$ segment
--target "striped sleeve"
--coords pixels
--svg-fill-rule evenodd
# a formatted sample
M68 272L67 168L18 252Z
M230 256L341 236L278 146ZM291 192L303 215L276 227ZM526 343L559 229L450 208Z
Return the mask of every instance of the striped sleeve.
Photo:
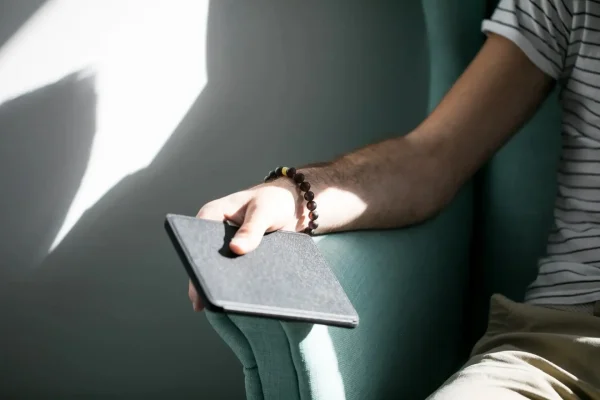
M551 77L558 80L562 74L569 44L570 24L572 13L569 3L574 0L501 0L491 18L483 22L482 31L487 34L494 33L509 39L519 47L538 68Z

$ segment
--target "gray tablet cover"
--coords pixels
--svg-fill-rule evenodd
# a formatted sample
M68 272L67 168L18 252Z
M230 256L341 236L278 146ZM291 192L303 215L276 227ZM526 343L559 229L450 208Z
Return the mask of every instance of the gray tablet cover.
M289 232L275 232L265 235L259 247L254 251L243 256L236 256L229 248L229 243L237 228L226 223L199 219L192 217L170 214L166 218L166 227L192 280L201 294L212 307L222 311L270 317L287 320L298 320L352 328L358 326L358 316L347 296L311 237L305 234Z

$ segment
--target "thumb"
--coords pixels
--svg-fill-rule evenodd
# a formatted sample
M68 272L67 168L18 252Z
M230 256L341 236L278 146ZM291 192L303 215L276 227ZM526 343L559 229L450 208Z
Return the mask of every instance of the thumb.
M233 252L239 255L245 254L257 248L261 241L264 234L271 225L268 213L265 207L258 207L254 201L248 204L243 222L230 243L230 247Z

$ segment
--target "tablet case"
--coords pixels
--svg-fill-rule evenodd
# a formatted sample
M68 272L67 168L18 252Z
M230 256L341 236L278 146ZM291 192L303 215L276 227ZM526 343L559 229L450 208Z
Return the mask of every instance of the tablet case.
M229 248L229 243L237 229L224 222L211 221L181 215L169 214L166 218L165 226L195 287L204 299L206 308L218 311L310 322L352 328L358 326L358 316L347 296L311 237L306 234L280 231L266 234L258 248L254 251L242 256L235 255Z

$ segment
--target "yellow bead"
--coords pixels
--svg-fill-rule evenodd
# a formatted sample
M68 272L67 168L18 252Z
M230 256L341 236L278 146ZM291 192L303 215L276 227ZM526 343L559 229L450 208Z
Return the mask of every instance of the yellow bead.
M283 167L282 170L282 174L283 176L287 176L288 167L287 169L287 167Z

